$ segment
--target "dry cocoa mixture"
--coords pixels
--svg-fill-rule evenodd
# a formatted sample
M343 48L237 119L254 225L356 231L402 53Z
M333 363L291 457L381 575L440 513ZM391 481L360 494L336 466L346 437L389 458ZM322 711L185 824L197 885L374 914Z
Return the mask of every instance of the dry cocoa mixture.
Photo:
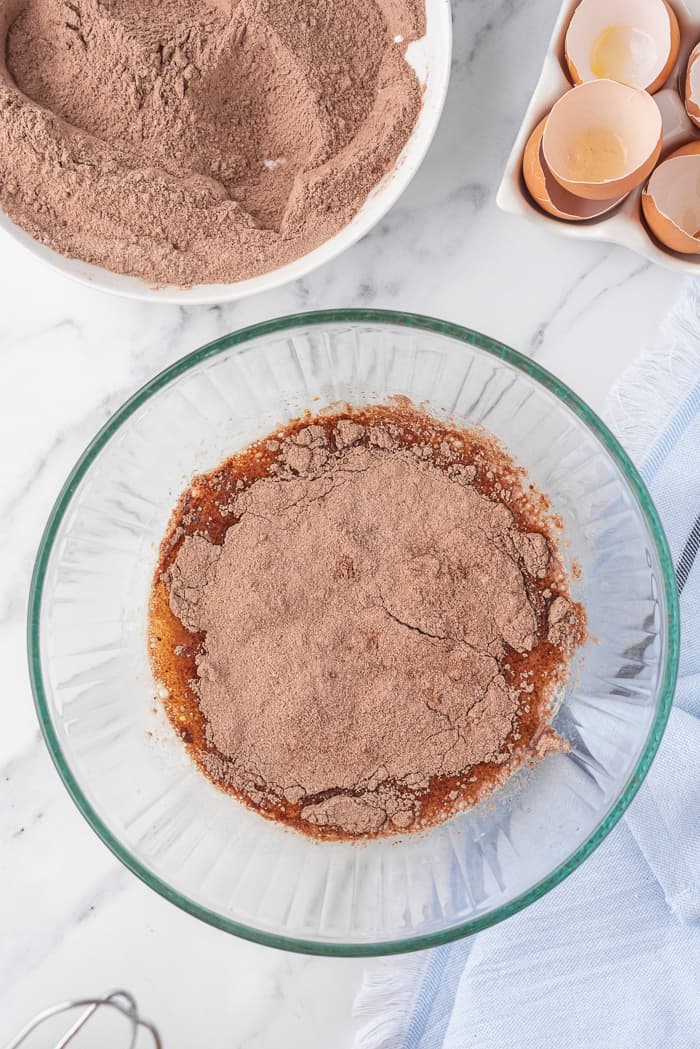
M403 53L425 31L424 0L148 0L0 0L0 204L12 219L54 250L157 284L231 282L261 274L303 256L343 228L360 209L371 189L391 171L415 124L421 105L421 89Z
M523 764L565 745L548 724L552 697L585 633L585 611L572 601L543 497L526 485L523 473L491 438L443 426L428 415L404 406L352 410L300 420L192 483L180 502L162 547L152 602L152 654L155 672L169 690L168 713L200 766L215 782L265 814L321 836L351 838L408 831L430 824L481 798Z

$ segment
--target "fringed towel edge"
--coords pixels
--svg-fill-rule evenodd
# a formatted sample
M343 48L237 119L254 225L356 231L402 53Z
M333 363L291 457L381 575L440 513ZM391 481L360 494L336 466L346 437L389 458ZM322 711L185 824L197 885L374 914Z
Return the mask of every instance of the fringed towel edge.
M658 337L649 349L623 372L609 393L604 410L604 417L634 461L641 466L661 433L665 430L689 391L700 382L700 282L694 280L687 283L674 308L662 326Z
M415 954L376 962L365 971L362 985L353 1005L353 1016L362 1023L354 1041L353 1049L398 1049L405 1044L413 1017L416 1000L422 989L425 976L431 962L431 952L421 952Z

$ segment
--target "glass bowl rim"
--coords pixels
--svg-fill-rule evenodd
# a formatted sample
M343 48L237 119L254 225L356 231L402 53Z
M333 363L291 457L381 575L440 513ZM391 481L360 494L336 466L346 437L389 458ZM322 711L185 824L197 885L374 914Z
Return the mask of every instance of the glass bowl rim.
M560 380L535 361L492 338L460 325L413 313L376 309L332 309L289 315L252 325L214 340L174 362L141 387L106 422L84 450L62 488L51 511L38 548L29 593L27 632L29 672L36 711L43 737L60 778L84 818L115 856L149 887L186 912L215 927L258 944L301 953L341 957L389 955L435 947L477 933L521 911L557 886L591 854L619 821L642 784L658 748L670 713L678 670L680 639L680 619L673 561L658 513L644 482L618 440L592 409ZM78 486L110 439L140 406L174 380L206 360L233 348L239 351L254 339L306 327L315 327L335 323L365 323L409 328L445 336L485 352L522 372L551 392L591 431L620 470L649 528L661 569L666 613L666 651L657 709L643 750L632 774L609 813L567 859L529 889L486 914L440 931L395 940L361 943L327 943L271 933L225 917L180 893L148 868L112 833L87 799L64 754L52 722L41 666L40 619L47 568L59 528Z

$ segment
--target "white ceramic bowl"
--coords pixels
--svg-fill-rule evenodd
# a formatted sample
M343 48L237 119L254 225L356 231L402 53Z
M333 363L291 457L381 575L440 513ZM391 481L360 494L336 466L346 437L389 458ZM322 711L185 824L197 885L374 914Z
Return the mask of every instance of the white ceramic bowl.
M452 34L450 0L426 0L427 27L425 36L407 47L407 59L414 69L424 90L423 105L413 132L399 157L395 168L375 187L354 219L336 235L311 252L293 262L265 274L235 283L198 285L189 288L167 287L155 288L139 278L122 275L77 259L67 258L36 240L0 210L0 228L35 255L69 277L95 288L129 298L183 305L210 304L236 300L274 288L302 277L334 258L369 232L383 217L405 190L424 159L438 125L448 88L452 48Z

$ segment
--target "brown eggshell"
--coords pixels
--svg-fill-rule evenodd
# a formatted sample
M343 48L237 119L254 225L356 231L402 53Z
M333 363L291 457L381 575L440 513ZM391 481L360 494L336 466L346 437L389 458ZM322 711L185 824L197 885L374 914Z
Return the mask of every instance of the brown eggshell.
M649 229L660 243L672 251L690 255L700 254L700 142L692 142L677 150L657 167L642 194L642 210ZM684 229L680 224L679 215L687 198L696 203L695 220L690 224L696 226L695 230Z
M675 13L666 0L581 0L573 14L565 37L564 56L573 84L579 84L602 76L593 70L592 51L600 32L617 27L638 29L646 34L646 38L656 43L656 58L638 78L620 81L654 93L666 83L678 58L681 38L679 23ZM613 77L606 70L605 77Z
M528 190L535 203L544 211L557 218L573 222L594 218L604 214L616 206L625 197L619 197L609 201L602 202L586 200L570 193L557 182L547 168L542 152L542 140L547 120L546 116L537 126L528 139L523 158L523 177Z
M685 104L688 117L700 128L700 44L699 42L691 53L688 64L685 82Z
M571 193L584 199L602 201L624 196L647 179L657 162L661 151L663 129L661 112L651 96L644 90L630 87L611 80L599 79L585 82L564 94L554 105L545 126L542 143L543 155L547 166L558 183ZM577 157L586 144L586 134L606 132L620 146L624 154L618 175L603 177L583 176L577 168Z
M679 23L676 15L674 11L668 3L664 2L664 6L668 13L670 22L671 40L670 48L667 60L658 77L647 87L647 91L652 94L661 89L668 79L678 59L681 41L681 35Z

